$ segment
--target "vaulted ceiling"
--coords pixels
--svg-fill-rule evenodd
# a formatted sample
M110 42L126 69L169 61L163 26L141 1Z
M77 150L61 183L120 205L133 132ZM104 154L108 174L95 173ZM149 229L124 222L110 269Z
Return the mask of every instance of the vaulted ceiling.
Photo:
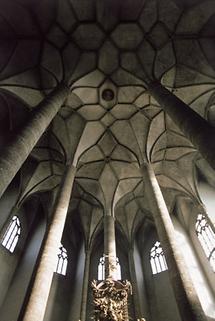
M103 214L111 210L128 239L132 239L132 234L136 227L146 216L150 217L148 202L144 194L145 187L140 167L144 161L152 163L170 212L173 210L177 197L181 195L199 201L195 180L194 163L198 162L200 167L207 167L200 155L156 102L147 92L147 82L158 78L163 84L200 114L214 124L215 120L214 103L215 77L215 62L214 58L215 46L215 1L209 0L76 0L0 0L0 93L1 107L0 118L2 137L0 143L5 144L8 138L16 132L39 102L62 80L69 84L71 92L66 102L34 150L22 172L23 177L19 202L25 200L28 196L41 191L53 190L59 185L67 160L71 159L78 168L70 208L71 216L75 211L80 217L85 236L88 241L100 225Z

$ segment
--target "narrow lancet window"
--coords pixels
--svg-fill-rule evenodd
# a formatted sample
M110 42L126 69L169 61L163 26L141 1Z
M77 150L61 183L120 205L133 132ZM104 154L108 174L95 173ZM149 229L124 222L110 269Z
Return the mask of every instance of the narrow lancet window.
M105 278L105 258L104 256L100 258L98 266L98 280L104 280Z
M152 274L157 274L168 269L165 257L163 251L163 250L159 241L157 241L152 248L150 252L150 261L152 270Z
M197 217L196 223L195 228L196 226L196 232L199 240L206 255L214 272L215 272L215 234L208 222L206 217L204 215L200 214Z
M99 261L98 268L98 280L104 280L105 278L105 256L102 256ZM116 259L116 280L121 280L121 268L118 257Z
M61 245L59 249L58 258L56 269L56 273L63 275L66 275L67 266L68 262L68 259L67 250Z
M121 280L122 279L121 274L121 268L118 257L116 257L116 280Z
M20 236L21 230L21 226L19 218L17 216L13 216L13 217L5 233L3 238L2 245L12 253L14 252L16 246Z

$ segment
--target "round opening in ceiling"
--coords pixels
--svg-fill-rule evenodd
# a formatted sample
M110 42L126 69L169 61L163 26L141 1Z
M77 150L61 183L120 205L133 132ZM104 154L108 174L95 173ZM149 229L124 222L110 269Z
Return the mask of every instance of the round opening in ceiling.
M112 89L104 89L102 92L102 98L106 101L112 101L114 98L114 93Z

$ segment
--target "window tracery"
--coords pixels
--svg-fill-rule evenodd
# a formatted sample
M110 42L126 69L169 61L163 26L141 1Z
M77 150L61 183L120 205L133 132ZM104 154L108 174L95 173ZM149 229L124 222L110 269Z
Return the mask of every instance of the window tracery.
M207 257L214 272L215 272L215 234L208 222L206 217L202 214L198 214L195 227L197 235L198 238L201 244L206 256Z
M20 236L21 232L21 226L19 218L17 216L13 216L13 217L3 237L2 245L12 253L14 252L16 246Z
M98 268L98 280L103 281L101 280L105 280L105 256L102 256L99 261ZM118 257L116 257L116 280L121 280L121 268Z
M68 258L67 251L62 245L59 247L58 258L56 269L56 273L63 275L66 275L66 273L68 262Z
M154 245L151 249L150 254L150 262L152 270L152 274L157 274L168 269L165 257L163 251L163 250L159 241L156 241Z

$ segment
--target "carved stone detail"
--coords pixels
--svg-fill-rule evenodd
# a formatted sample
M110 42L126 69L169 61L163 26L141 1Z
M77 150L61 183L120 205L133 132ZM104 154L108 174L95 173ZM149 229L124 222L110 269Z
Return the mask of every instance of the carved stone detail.
M92 283L93 294L94 298L93 303L94 301L95 310L94 321L129 321L128 312L128 294L132 293L131 286L130 282L126 280L127 281L116 281L111 278L107 278L106 280L99 282L95 280Z

